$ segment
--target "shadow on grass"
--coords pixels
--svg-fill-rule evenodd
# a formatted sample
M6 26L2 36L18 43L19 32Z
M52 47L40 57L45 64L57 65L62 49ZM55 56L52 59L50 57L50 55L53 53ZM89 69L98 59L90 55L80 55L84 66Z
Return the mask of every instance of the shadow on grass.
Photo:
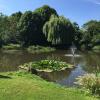
M0 79L11 79L11 77L2 75L0 75Z

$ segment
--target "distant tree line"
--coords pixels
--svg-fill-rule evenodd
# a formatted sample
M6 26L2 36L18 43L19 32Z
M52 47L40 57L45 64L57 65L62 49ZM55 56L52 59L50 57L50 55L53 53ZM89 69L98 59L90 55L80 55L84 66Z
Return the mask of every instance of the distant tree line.
M96 45L100 45L100 21L92 20L84 24L82 28L80 28L78 24L75 22L72 23L69 19L67 19L63 16L59 16L56 11L56 10L52 8L47 5L43 5L45 6L39 8L34 11L26 11L25 13L19 12L13 13L13 14L9 16L3 15L5 14L0 13L0 46L10 44L10 43L19 44L23 46L36 45L53 46L64 47L68 47L72 45L72 41L78 48L84 47L86 49L90 49L94 46Z

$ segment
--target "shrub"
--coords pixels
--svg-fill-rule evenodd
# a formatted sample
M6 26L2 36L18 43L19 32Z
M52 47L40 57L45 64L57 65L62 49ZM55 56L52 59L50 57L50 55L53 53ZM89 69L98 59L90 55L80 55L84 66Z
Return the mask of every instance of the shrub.
M77 80L76 84L77 84L84 88L89 90L92 94L96 94L100 96L100 77L94 74L86 74L86 75L78 77Z

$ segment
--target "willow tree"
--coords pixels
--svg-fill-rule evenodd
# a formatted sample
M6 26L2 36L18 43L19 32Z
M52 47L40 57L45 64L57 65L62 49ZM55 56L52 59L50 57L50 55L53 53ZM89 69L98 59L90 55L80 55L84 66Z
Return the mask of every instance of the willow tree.
M67 19L62 16L56 17L58 16L52 15L49 21L45 23L44 27L43 28L43 32L45 35L48 41L49 42L50 42L54 45L70 45L72 43L74 32L74 28L71 22Z
M43 24L50 19L51 15L55 15L58 16L58 15L55 9L50 7L51 6L45 5L41 7L36 9L34 12L35 13L37 13L39 15L42 22L41 24Z

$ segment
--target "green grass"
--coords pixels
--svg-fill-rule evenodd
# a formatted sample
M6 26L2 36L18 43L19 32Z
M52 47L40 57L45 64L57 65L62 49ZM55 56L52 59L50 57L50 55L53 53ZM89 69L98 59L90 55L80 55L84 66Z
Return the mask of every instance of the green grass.
M21 49L21 46L18 44L7 44L9 45L4 45L2 48L2 49L7 50L17 50Z
M95 46L91 49L95 52L100 52L100 45L96 46Z
M47 47L36 45L38 46L36 46L32 45L34 46L29 46L27 49L28 52L33 53L46 53L55 51L55 48Z
M90 95L87 95L83 92L77 89L68 88L62 87L58 85L51 83L45 81L38 77L34 75L29 74L24 72L15 72L11 73L0 73L0 100L99 100L95 98Z

